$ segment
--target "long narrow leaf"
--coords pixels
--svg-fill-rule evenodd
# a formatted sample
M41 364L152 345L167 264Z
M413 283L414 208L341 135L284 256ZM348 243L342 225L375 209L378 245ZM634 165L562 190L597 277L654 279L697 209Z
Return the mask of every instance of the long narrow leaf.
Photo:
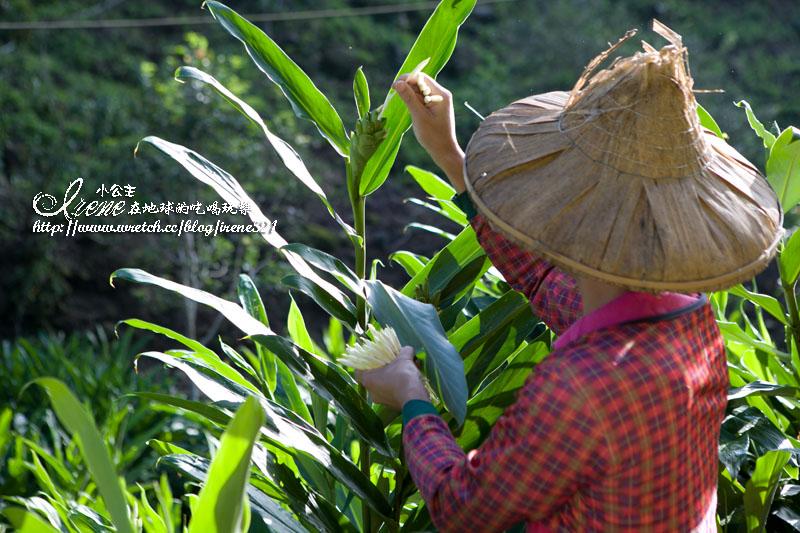
M426 58L431 58L422 71L435 78L448 61L455 46L459 28L471 12L476 2L475 0L443 0L426 23L396 76L407 73ZM388 136L367 163L360 182L359 193L363 195L369 194L381 186L387 177L396 157L403 135L411 125L411 120L405 105L399 98L393 98L384 110L383 117L387 119Z
M744 502L748 533L760 533L765 531L767 519L778 485L781 472L788 461L791 454L785 451L769 451L757 460L751 479L747 482L744 497Z
M235 178L224 170L199 154L180 145L169 142L154 136L150 136L141 140L152 145L179 163L193 176L200 181L210 186L229 204L236 206L247 204L250 208L248 215L254 226L268 243L278 249L289 243L275 230L271 220L266 217L255 202L253 202ZM283 255L293 268L302 276L309 279L325 290L336 290L333 285L319 277L307 263L298 255L284 250Z
M342 122L335 109L304 72L286 55L284 51L261 30L223 4L210 0L205 3L216 20L233 36L243 44L248 54L263 73L281 89L298 117L312 121L337 152L346 157L349 151L349 142Z
M63 382L53 378L38 378L32 382L44 388L51 400L51 404L61 423L71 432L79 436L82 455L100 493L114 525L119 533L132 533L133 527L130 521L124 491L107 451L103 440L91 416Z
M247 399L237 411L221 439L219 448L211 464L206 481L199 494L199 501L190 523L189 533L204 532L213 533L242 532L245 502L245 491L249 477L250 462L253 445L265 420L264 413L255 397Z
M777 194L784 212L785 213L794 208L800 201L800 128L788 127L778 137L772 146L766 166L766 178Z
M193 67L182 66L177 69L175 76L176 80L183 82L184 78L193 79L209 85L219 94L256 125L260 127L268 140L288 170L321 199L334 219L345 231L351 238L361 240L353 228L344 221L333 208L324 192L311 175L297 152L285 141L271 132L262 118L251 106L237 97L211 75Z

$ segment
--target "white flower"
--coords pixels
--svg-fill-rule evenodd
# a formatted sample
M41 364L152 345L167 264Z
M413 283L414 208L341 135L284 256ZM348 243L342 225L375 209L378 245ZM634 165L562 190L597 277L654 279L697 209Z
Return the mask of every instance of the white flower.
M357 370L368 370L378 368L387 365L395 359L401 348L399 340L394 330L388 326L378 331L369 325L369 332L374 340L367 338L363 341L347 348L346 352L338 359L339 363L349 366Z

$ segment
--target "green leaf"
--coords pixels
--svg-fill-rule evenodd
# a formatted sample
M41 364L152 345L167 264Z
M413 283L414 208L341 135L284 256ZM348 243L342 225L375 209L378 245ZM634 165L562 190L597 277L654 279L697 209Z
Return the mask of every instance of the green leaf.
M17 532L22 533L61 533L55 528L34 513L17 507L8 507L2 510L2 514L8 519Z
M778 385L757 380L753 382L748 383L742 387L731 389L728 394L728 401L755 395L758 396L777 396L796 397L798 390L796 387L782 385Z
M334 317L353 328L357 325L356 311L355 307L349 299L340 291L334 287L329 291L315 283L314 281L300 275L291 274L282 278L281 283L290 288L298 290L310 297L324 310Z
M412 165L405 166L405 171L409 173L420 186L430 197L441 200L451 200L455 193L455 189L448 183L433 173Z
M254 281L246 274L240 274L238 288L238 294L241 305L249 314L260 321L269 328L269 322L265 307ZM257 345L256 350L258 357L258 364L261 375L260 378L267 388L270 395L274 394L277 383L277 364L274 355L268 351ZM252 366L243 361L239 364L243 369ZM229 355L233 358L233 349ZM228 352L223 344L223 350Z
M243 308L232 302L220 298L204 291L176 283L153 275L139 269L119 269L111 274L110 281L112 286L115 278L126 279L137 283L154 285L180 294L185 297L213 308L222 314L232 323L247 334L270 333L269 328L246 312Z
M725 467L732 479L736 479L742 464L747 460L747 454L750 442L748 434L745 434L729 440L721 440L718 453L720 461Z
M444 288L450 280L458 274L462 268L478 257L486 255L484 250L477 241L474 231L471 226L467 226L457 237L435 255L402 289L402 293L407 296L412 296L416 286L428 279L432 294Z
M781 269L782 282L788 287L794 286L800 276L800 230L795 230L784 246L779 258Z
M247 399L237 411L221 438L219 448L212 462L205 482L199 494L199 502L190 522L189 533L203 532L216 533L241 532L245 502L245 491L249 477L251 456L254 443L259 435L259 430L265 421L265 415L256 398L252 397Z
M36 517L42 516L46 518L50 525L58 531L66 531L67 528L58 509L53 504L50 500L37 496L27 498L23 498L15 496L7 496L4 498L8 501L22 506L29 511Z
M261 128L267 139L283 162L287 169L322 200L332 217L345 231L350 237L359 240L360 238L353 228L344 221L333 208L324 192L311 175L299 155L288 143L271 132L259 114L245 102L239 99L217 80L208 74L193 67L182 66L177 69L175 76L176 80L183 82L184 78L193 79L209 85L219 94L257 126Z
M388 260L398 262L405 270L409 276L413 278L424 267L428 260L428 259L421 255L407 251L402 250L391 253Z
M83 457L108 511L114 525L119 533L132 533L133 527L129 518L124 488L117 475L102 438L90 414L83 407L63 382L53 378L39 378L32 381L44 388L51 400L51 404L60 421L70 432L80 437L79 443Z
M254 522L260 519L273 527L269 530L276 531L298 533L307 533L307 530L300 525L291 513L282 508L278 503L262 494L253 485L247 485L246 489L255 513L259 518L254 518ZM207 477L211 462L207 459L192 455L179 454L162 457L159 464L164 464L182 473L191 479L203 482Z
M339 259L331 255L301 243L291 243L281 248L281 250L295 253L301 257L313 266L330 274L340 281L340 283L356 294L362 294L361 283L357 275Z
M395 81L401 74L408 73L425 58L431 59L422 71L434 78L449 60L455 46L459 27L470 14L477 0L442 0L426 23L396 76ZM393 98L383 112L383 117L387 119L388 136L367 163L359 185L359 194L366 195L372 193L385 181L394 162L403 136L411 125L411 120L406 107L400 98Z
M766 168L766 178L777 194L785 214L800 202L800 129L790 126L781 133L772 146Z
M764 532L772 503L779 484L781 472L792 454L784 451L771 451L758 458L753 474L747 482L744 497L744 502L748 533L759 532Z
M312 121L322 135L340 155L348 156L349 142L341 119L329 101L305 73L286 55L284 51L261 30L243 18L237 13L221 3L209 0L204 5L208 7L214 17L229 33L242 42L247 52L258 67L270 80L278 86L289 101L297 117Z
M449 342L440 322L436 309L432 305L420 303L377 281L366 281L369 290L368 299L377 319L381 324L390 326L395 330L402 345L411 345L417 352L422 351L426 353L425 365L427 376L433 380L439 394L448 410L461 425L464 421L466 414L467 386L461 357L455 347Z
M359 67L355 75L353 86L354 97L359 118L363 118L366 113L370 110L370 97L368 84L363 71L363 67Z
M717 123L704 107L697 103L697 111L700 125L710 130L714 133L720 138L724 138L722 133Z
M152 145L179 163L193 176L200 181L210 186L229 204L235 206L246 204L250 207L247 215L263 239L278 250L288 243L274 228L271 221L263 214L258 206L250 198L235 178L224 170L195 152L184 147L150 135L141 141ZM292 267L301 275L312 280L321 287L325 289L334 289L333 285L320 278L302 258L292 252L284 251L283 255Z
M779 301L773 297L766 295L752 292L746 289L741 284L727 290L730 293L748 300L765 310L785 325L790 325L783 309Z
M767 150L771 149L776 139L774 135L765 129L763 125L755 116L749 103L744 100L735 103L736 106L745 108L748 121L751 127L755 132L763 141L764 145Z
M341 413L346 416L358 434L383 455L393 458L396 454L389 444L379 418L358 392L355 383L350 376L337 365L321 358L277 335L267 336L258 335L252 337L254 341L264 345L279 357L296 375L305 380L314 392L338 405Z
M473 449L479 446L488 435L496 420L502 415L506 408L516 402L516 393L522 386L535 365L550 353L548 347L544 342L537 342L526 346L510 359L502 373L469 401L467 415L463 430L457 439L460 446L466 450Z
M115 331L121 323L138 329L150 331L161 334L182 344L195 352L203 353L213 357L218 357L214 352L196 340L186 337L168 328L138 319L129 319L118 322L115 327ZM112 281L114 275L112 273Z
M777 349L774 345L764 342L749 335L736 323L718 320L717 323L723 335L724 339L728 342L735 342L747 345L771 354L783 360L790 361L790 355Z

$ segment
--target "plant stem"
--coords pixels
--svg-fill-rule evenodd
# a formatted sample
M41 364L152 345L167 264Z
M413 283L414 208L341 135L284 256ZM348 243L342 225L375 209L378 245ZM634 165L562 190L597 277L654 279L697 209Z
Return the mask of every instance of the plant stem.
M796 292L797 282L796 280L795 283L791 285L782 282L785 297L791 321L790 329L798 350L800 350L800 315L798 312L798 305ZM791 345L786 347L791 355ZM787 343L791 340L787 339Z
M349 190L354 219L355 232L361 237L361 244L354 243L355 251L355 269L357 277L362 280L366 279L366 249L365 206L366 197L359 194L357 184L354 184ZM370 446L362 439L359 444L360 449L359 460L361 472L369 479L371 471ZM359 293L356 302L358 324L364 332L367 328L367 310L365 297ZM371 511L367 502L362 501L362 519L364 531L372 531L371 516ZM363 386L359 385L358 389L361 396L366 400L367 394L366 390ZM348 175L351 171L348 161ZM352 183L352 179L348 179L348 184Z

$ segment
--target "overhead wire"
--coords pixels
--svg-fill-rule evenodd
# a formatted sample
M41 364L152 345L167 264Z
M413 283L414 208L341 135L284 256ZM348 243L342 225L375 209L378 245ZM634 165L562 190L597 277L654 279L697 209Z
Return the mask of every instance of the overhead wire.
M129 19L78 20L35 21L23 22L0 22L0 30L35 30L80 29L135 28L187 25L212 24L216 22L212 16L182 16L176 17ZM241 16L251 22L278 22L322 19L389 14L432 9L439 5L438 1L348 8L310 10L281 13L265 13L245 14ZM492 4L510 2L517 0L481 0L479 4Z

